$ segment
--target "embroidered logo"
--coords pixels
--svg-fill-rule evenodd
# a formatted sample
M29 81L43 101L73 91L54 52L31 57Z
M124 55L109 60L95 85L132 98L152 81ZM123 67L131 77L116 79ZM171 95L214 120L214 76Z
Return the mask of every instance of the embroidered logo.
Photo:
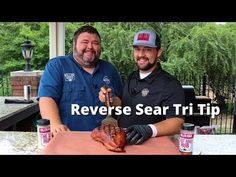
M65 81L69 81L70 82L75 80L75 73L64 73L64 75Z
M108 85L110 84L110 80L108 76L104 76L103 80L107 86Z
M146 97L148 95L149 91L147 88L145 88L140 92L142 93L142 97Z
M140 40L149 41L150 34L148 33L140 33L138 36L137 40Z

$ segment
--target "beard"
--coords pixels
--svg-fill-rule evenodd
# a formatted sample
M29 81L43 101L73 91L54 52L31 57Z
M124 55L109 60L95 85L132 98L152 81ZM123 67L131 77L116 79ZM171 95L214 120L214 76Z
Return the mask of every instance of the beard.
M150 63L149 59L147 58L137 58L137 61L135 62L139 70L143 71L147 71L154 67L157 63L158 58L157 60L156 58L153 63ZM144 61L146 62L140 62L141 59Z
M100 52L99 51L97 54L95 50L86 50L86 49L79 51L78 51L75 47L73 52L75 57L75 58L81 66L86 67L94 67L97 62L98 61L100 56Z

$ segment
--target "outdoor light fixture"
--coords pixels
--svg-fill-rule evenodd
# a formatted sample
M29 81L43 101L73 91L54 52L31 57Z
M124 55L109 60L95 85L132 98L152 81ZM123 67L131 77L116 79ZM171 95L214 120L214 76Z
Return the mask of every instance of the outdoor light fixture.
M33 48L34 50L35 44L34 46L30 40L29 41L27 36L27 39L27 40L22 43L21 46L22 53L25 60L25 67L24 71L31 71L31 66L30 61L32 57L33 53Z

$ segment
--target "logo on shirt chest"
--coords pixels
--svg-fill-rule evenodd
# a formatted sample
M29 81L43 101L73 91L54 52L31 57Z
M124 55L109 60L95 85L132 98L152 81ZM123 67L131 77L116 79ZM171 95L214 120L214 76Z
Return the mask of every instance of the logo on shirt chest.
M70 82L75 80L75 73L64 73L64 77L65 81L69 81Z
M109 85L110 83L110 78L108 76L104 76L103 81L106 85Z
M149 89L145 88L144 89L143 88L141 92L142 96L142 97L146 97L148 95L149 91Z

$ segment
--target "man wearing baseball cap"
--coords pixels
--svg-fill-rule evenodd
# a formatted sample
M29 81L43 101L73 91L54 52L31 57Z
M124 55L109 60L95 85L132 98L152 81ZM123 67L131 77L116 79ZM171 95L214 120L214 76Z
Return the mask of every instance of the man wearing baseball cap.
M179 133L182 123L184 122L184 118L181 114L177 115L176 110L173 104L179 104L184 105L185 101L184 94L181 84L176 78L162 69L159 59L162 53L161 40L155 31L151 29L146 29L136 33L133 40L133 44L134 60L138 68L138 70L131 73L125 83L121 100L117 97L114 98L114 105L122 105L122 107L127 106L131 107L131 115L121 115L118 120L118 123L120 127L126 128L127 135L126 139L129 144L141 144L152 137L171 135ZM162 110L161 113L153 110L157 107L169 107L166 111ZM104 95L105 91L102 87L99 96L100 100L104 102ZM137 112L137 105L139 105L139 109ZM141 110L142 107L145 111L146 106L146 112Z

